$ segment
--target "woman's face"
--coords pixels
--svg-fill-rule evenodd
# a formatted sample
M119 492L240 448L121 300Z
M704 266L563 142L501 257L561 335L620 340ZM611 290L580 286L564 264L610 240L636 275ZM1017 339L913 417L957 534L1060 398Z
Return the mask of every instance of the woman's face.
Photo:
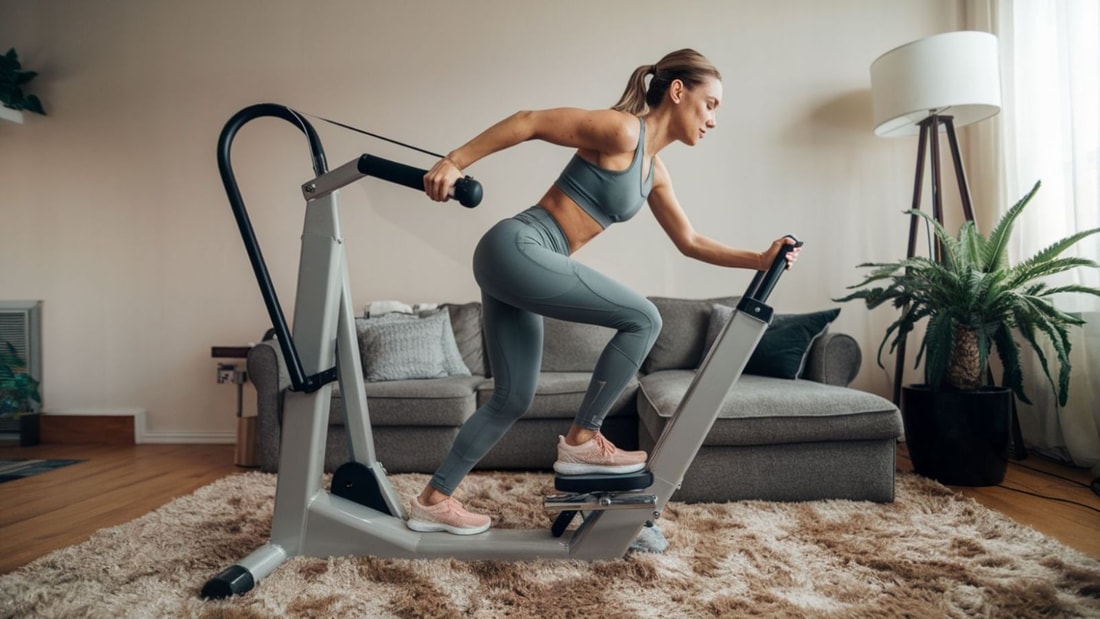
M723 91L721 82L715 78L711 77L691 89L683 88L680 92L679 101L676 108L681 134L679 138L683 143L693 146L699 142L709 130L715 127L717 123L717 110L721 103Z

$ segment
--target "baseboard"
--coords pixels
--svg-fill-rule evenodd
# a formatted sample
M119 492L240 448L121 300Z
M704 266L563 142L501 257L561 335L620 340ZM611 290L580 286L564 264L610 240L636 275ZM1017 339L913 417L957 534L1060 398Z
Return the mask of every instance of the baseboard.
M142 444L235 444L237 440L236 432L149 432L146 427L146 411L142 409L57 409L44 412L41 418L42 443L127 445Z
M236 433L232 432L146 432L141 442L147 444L235 444L237 439Z
M44 411L40 421L41 442L59 444L92 444L133 445L142 442L145 426L145 411L140 409L103 410L83 409L65 409L59 410Z

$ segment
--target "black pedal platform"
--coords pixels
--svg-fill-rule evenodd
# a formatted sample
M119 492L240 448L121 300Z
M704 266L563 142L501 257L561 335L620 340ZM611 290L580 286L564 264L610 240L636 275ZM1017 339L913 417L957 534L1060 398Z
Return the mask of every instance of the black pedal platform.
M556 475L554 482L555 489L574 494L600 492L623 492L639 490L643 490L651 486L653 482L653 474L648 471L640 471L635 473L621 474Z

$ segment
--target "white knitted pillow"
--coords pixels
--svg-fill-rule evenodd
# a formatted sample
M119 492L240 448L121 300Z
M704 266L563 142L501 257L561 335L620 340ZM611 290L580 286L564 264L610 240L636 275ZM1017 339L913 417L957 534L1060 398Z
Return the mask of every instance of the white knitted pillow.
M374 318L356 320L364 371L367 381L378 381L435 378L454 375L469 376L470 372L458 351L450 321L449 312L441 310L422 317L393 313Z

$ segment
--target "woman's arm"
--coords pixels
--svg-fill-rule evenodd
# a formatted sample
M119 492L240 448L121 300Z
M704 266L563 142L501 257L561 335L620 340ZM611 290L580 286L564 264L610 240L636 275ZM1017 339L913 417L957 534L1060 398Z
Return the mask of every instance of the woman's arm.
M763 253L734 248L697 233L690 222L674 194L669 173L659 158L655 158L654 184L648 199L651 210L659 223L680 252L688 257L719 266L750 269L764 271L768 269L784 244L794 243L785 237L777 240ZM792 249L787 255L788 269L797 258L798 249Z
M538 139L558 145L607 153L633 152L638 140L639 125L636 119L628 114L611 110L586 110L574 108L558 108L538 111L520 111L495 124L436 163L425 177L425 190L434 201L447 200L447 193L466 167L487 156L529 140Z

